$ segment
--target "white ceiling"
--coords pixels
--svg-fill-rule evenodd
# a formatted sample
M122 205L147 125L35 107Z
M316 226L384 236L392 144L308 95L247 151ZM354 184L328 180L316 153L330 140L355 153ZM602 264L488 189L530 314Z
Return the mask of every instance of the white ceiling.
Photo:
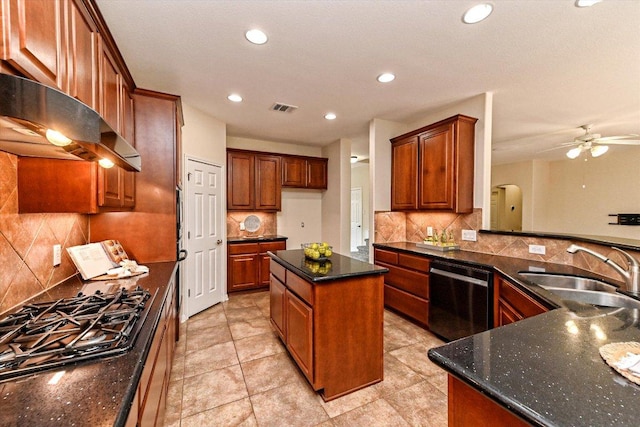
M96 0L138 86L182 96L182 101L226 123L228 135L303 144L324 145L343 137L353 139L353 154L367 155L368 124L372 117L409 123L442 106L486 92L494 92L493 129L494 163L533 154L581 135L580 125L594 123L593 131L604 136L634 133L640 135L640 0L606 0L590 8L576 8L573 0L491 0L495 10L487 20L473 26L461 23L462 12L477 2L464 0L383 1L305 0L278 1L256 0ZM245 30L256 27L268 33L269 43L258 47L244 39ZM299 106L294 113L278 113L269 110L274 101ZM396 73L396 80L384 86L376 81L377 74L388 71ZM232 92L241 94L245 100L238 105L225 99ZM327 122L323 117L329 111L337 113L338 119Z

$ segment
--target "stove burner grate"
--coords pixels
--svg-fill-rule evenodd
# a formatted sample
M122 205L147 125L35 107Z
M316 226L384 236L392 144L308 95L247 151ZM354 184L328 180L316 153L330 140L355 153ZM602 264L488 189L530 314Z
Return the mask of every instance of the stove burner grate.
M115 293L109 294L96 293L91 295L79 294L75 297L46 302L26 304L17 312L0 319L0 381L42 370L61 366L73 362L126 352L132 347L153 300L150 292L139 287L132 290L122 289Z

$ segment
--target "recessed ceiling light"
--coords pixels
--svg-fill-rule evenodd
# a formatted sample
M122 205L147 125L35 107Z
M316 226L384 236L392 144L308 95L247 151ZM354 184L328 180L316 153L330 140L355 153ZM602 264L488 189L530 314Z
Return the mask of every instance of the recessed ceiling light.
M236 94L231 94L227 97L229 101L236 102L241 102L243 99L240 95Z
M335 117L337 117L335 113L328 113L323 117L328 120L333 120L337 118Z
M249 42L256 44L261 45L266 43L268 39L266 34L260 30L256 29L253 29L246 32L245 36Z
M378 81L382 83L387 83L392 81L395 79L395 75L391 73L382 73L384 74L380 74L377 78L377 82Z
M583 8L584 7L590 7L602 1L603 0L576 0L575 5L577 7Z
M472 24L477 23L485 19L492 13L493 7L490 3L484 3L483 4L479 4L472 7L465 12L463 16L463 22L468 24Z

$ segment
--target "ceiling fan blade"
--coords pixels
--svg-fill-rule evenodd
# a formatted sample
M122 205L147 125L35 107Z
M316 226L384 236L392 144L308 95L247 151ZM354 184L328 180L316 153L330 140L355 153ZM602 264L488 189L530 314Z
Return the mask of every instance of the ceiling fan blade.
M605 141L598 141L597 144L602 145L640 145L640 140L609 140Z
M635 138L640 137L640 135L638 134L630 134L626 135L622 135L605 137L597 138L597 142L604 141L619 140L624 139Z

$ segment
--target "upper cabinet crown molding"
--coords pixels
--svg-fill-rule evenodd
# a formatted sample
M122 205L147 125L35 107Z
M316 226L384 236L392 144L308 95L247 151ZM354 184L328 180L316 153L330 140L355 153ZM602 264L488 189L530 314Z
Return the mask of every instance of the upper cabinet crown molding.
M475 125L477 118L461 115L457 115L401 135L391 139L392 149L391 210L443 210L458 213L469 213L473 211Z

